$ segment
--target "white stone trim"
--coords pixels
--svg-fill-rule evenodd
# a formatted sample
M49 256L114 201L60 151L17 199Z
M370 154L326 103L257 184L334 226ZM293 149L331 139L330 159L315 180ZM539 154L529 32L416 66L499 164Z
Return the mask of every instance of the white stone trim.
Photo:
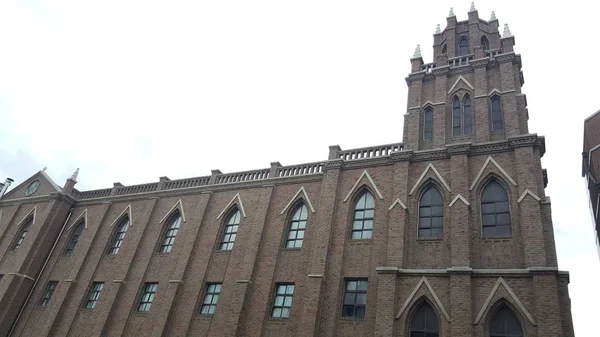
M231 200L227 205L216 218L218 220L229 208L234 202L234 201L237 197L238 203L238 205L244 218L246 217L246 215L241 198L238 192Z
M434 167L432 163L429 163L411 190L409 194L410 195L412 195L424 178L428 170L432 170L439 180L447 190L448 192L452 192L451 191L450 187L444 179L439 173L437 169Z
M454 199L453 199L449 205L449 207L451 207L459 200L461 200L465 205L470 206L470 204L461 194L457 194Z
M164 222L175 210L179 210L180 214L181 214L182 220L185 224L186 220L184 209L183 206L182 201L180 198L173 206L159 222L159 224Z
M483 173L483 172L490 162L496 167L509 182L515 186L517 186L517 184L500 165L490 156L489 155L485 162L482 166L476 177L471 185L469 189L470 191L473 190L479 181Z
M116 224L116 223L122 219L123 215L127 214L129 218L129 227L133 227L133 222L131 208L131 204L128 204L128 205L115 219L110 225L109 227L111 227Z
M453 92L460 81L462 81L472 90L474 90L474 88L461 74L447 93L449 95Z
M429 100L428 100L423 104L422 104L421 108L425 108L427 105L434 106L439 105L443 105L447 103L443 102L439 102L435 103Z
M34 206L32 210L27 213L17 225L17 228L20 228L26 221L31 215L32 217L32 222L31 226L35 225L37 208L37 204L36 206Z
M40 172L43 177L52 185L54 189L58 192L62 191L62 190L51 178L45 171L46 170L41 170Z
M499 96L502 96L502 92L496 88L493 89L489 92L487 96L490 97L496 94Z
M523 193L518 200L518 204L519 203L524 199L526 195L530 195L532 197L537 201L541 201L541 198L534 193L528 189L526 189Z
M88 220L87 219L87 207L72 223L67 229L67 231L68 231L83 218L84 220L84 228L87 229Z
M246 284L250 283L250 281L245 279L243 280L236 280L236 283L242 283Z
M280 215L284 214L285 211L292 205L294 201L296 201L301 192L304 196L313 214L315 211L309 198L305 190L304 186L301 186L301 187L291 199L285 207L281 212Z
M532 325L537 326L537 324L522 303L515 294L502 277L499 277L496 283L479 312L473 324L479 324L485 312L489 308L492 303L491 302L495 294L498 290L501 284L505 288L509 295L517 306L517 307L527 318Z
M399 205L405 210L407 210L407 208L405 204L398 198L390 205L391 206L387 209L390 211L397 205Z
M31 277L27 275L13 272L9 272L11 273L8 273L8 275L11 275L20 277L28 279L32 281L35 281L35 278Z
M308 278L323 278L323 275L321 274L308 274Z
M410 303L413 299L417 292L424 283L433 298L439 309L448 322L451 322L450 317L445 309L442 304L437 295L431 286L429 282L425 276L423 276L417 285L407 299L402 307L399 311L395 318L399 319Z
M366 169L363 172L352 187L351 189L343 201L344 202L346 202L350 197L353 193L362 179L362 178L366 176L366 177L370 183L372 188L374 189L378 197L383 200L383 197L373 180L369 174Z

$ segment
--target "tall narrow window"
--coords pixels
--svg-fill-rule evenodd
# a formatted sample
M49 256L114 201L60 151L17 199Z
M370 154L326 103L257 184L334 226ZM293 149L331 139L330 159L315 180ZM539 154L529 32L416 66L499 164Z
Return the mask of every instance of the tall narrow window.
M150 311L151 306L157 291L158 283L145 283L144 288L140 302L138 306L138 311L141 312L146 312Z
M240 221L240 210L236 209L232 211L227 219L226 224L224 228L222 239L220 245L220 249L225 251L232 250L237 234L238 229Z
M443 199L441 194L436 187L430 185L421 196L419 204L419 220L418 237L443 237Z
M472 131L472 111L470 95L466 94L463 98L462 103L456 95L453 99L452 106L452 131L453 136L471 135Z
M345 287L342 317L352 317L361 318L365 317L368 284L368 280L364 279L348 279L345 283Z
M460 100L456 96L453 98L452 111L452 120L453 136L459 136L461 135L462 127L462 112Z
M46 307L51 299L54 292L56 288L58 282L56 281L49 281L46 286L44 293L44 295L40 303L41 307Z
M22 224L17 233L17 235L14 240L11 249L13 250L17 249L22 245L23 241L24 241L29 229L33 222L33 217L29 217L25 222L26 223Z
M490 99L491 107L491 127L492 131L498 131L503 129L503 117L500 97L498 96L494 96Z
M220 296L221 288L221 283L208 283L206 292L200 313L204 315L211 315L215 313L217 304Z
M442 48L442 49L441 53L444 54L448 53L447 52L447 46L445 43Z
M73 253L80 237L85 227L85 224L83 220L78 223L72 232L71 236L65 250L65 256L69 256L73 255Z
M272 309L272 317L277 318L289 318L291 309L294 291L294 284L277 284L276 288L276 292Z
M496 311L492 317L490 324L490 337L522 337L523 333L521 325L519 321L511 309L504 304L502 304Z
M94 282L90 291L86 304L85 308L90 309L91 309L95 308L104 285L104 282Z
M462 37L459 41L458 46L458 51L457 56L464 56L469 54L469 43L467 38L466 37Z
M109 255L113 255L117 254L122 244L128 229L130 225L129 217L126 216L119 222L116 228L108 253Z
M411 323L410 337L439 337L439 324L438 317L433 309L427 302L423 302L413 316Z
M424 110L423 117L423 139L432 139L433 137L433 110L430 106Z
M180 227L181 222L182 218L179 212L177 212L169 218L167 230L165 231L163 240L161 245L159 248L159 252L166 253L170 252L174 244L176 236Z
M304 235L307 219L307 208L304 203L300 203L300 204L296 206L291 219L288 232L288 236L286 242L286 248L297 248L302 247L303 243Z
M472 133L472 111L470 95L466 94L463 99L463 134L466 135L471 135Z
M355 205L354 210L352 233L352 239L372 239L372 234L374 215L374 200L372 194L365 189L361 194L357 201Z
M481 46L483 47L484 51L490 50L489 49L489 42L486 36L482 36L481 41Z
M506 190L499 182L492 178L486 185L483 190L481 200L481 210L482 220L483 236L506 236L511 234L511 222L509 208L508 195Z

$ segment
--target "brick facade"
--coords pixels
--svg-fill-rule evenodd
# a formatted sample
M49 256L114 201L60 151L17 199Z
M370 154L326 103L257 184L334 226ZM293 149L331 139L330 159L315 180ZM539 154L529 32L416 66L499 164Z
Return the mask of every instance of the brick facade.
M585 179L589 194L591 213L596 232L596 244L600 251L600 110L589 117L584 122L584 143L582 155L583 157L582 175Z
M419 54L412 59L412 71L406 79L409 88L403 143L342 151L338 146L330 147L328 161L284 167L275 162L268 169L228 174L215 171L209 176L172 181L163 176L158 183L84 191L74 189L76 177L70 178L62 189L58 187L41 171L0 198L0 323L1 336L34 336L410 336L410 321L421 303L429 303L439 319L439 336L489 336L490 318L501 304L513 310L526 337L573 336L567 272L558 271L549 197L544 192L546 183L540 161L545 151L544 137L528 133L526 99L521 92L522 78L520 56L513 52L514 36L499 37L498 20L484 21L472 10L467 21L457 21L455 16L449 17L446 29L434 35L434 63L425 65ZM511 228L510 236L483 236L481 211L482 190L493 179L507 190ZM419 237L419 199L428 186L434 186L443 197L443 236ZM351 239L355 203L365 189L374 197L372 239ZM365 318L342 317L345 282L350 279L368 280ZM472 98L473 134L452 136L452 97L468 95ZM292 212L298 201L307 205L307 223L302 248L285 248ZM270 317L278 283L293 283L295 287L289 319ZM218 250L226 223L232 210L239 210L241 217L233 250ZM169 218L175 211L183 217L171 252L158 253ZM214 315L199 314L209 282L223 284ZM131 223L117 255L106 254L122 216L128 216ZM158 289L149 312L137 312L145 282L158 282ZM491 130L490 99L495 95L502 99L503 130ZM33 209L36 217L21 247L12 251L11 244L20 231L19 225ZM423 139L423 111L433 107L433 139ZM86 225L72 255L64 254L75 227L83 220ZM85 308L93 282L105 282L95 308ZM456 40L468 35L472 54L457 56ZM46 307L40 305L48 281L59 282ZM25 195L26 188L36 179L41 185L30 197ZM490 50L483 50L478 42L485 34ZM447 54L440 53L445 43Z

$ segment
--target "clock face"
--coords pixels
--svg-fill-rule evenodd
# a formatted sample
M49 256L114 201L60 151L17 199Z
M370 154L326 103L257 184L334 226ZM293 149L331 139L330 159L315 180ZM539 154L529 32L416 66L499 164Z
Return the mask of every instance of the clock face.
M38 187L39 189L40 182L39 180L35 180L28 186L26 192L26 196L30 196L37 191Z

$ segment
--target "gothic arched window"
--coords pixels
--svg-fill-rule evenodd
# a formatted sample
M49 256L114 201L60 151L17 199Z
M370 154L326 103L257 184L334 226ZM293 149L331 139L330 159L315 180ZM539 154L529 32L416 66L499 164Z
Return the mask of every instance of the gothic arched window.
M466 94L463 98L461 102L456 95L453 99L452 108L452 131L453 136L468 135L472 135L472 107L471 102L470 95Z
M499 96L495 95L495 96L491 97L490 101L491 121L491 131L497 131L502 130L504 125L503 120L503 115L502 110L501 101Z
M441 194L435 186L429 185L421 196L419 203L419 214L418 233L418 237L443 237L443 199Z
M461 135L462 123L462 112L460 100L456 96L453 98L452 111L452 120L453 136L457 136Z
M435 312L431 306L427 302L423 302L414 314L412 318L410 329L410 337L439 337L439 323L438 318Z
M223 231L222 239L220 245L220 250L232 250L237 234L240 221L240 213L239 209L235 208L235 209L231 211L225 223L226 224Z
M490 326L489 337L523 337L523 331L518 319L510 308L509 308L503 303L495 312L491 319Z
M479 44L483 47L484 51L490 50L489 49L489 42L486 36L482 36L481 40L481 44Z
M80 237L81 236L85 226L85 224L83 220L77 224L72 233L66 248L65 250L65 254L66 256L70 256L72 255Z
M289 223L288 236L286 242L286 248L298 248L302 247L307 220L307 208L304 203L299 203L295 208Z
M481 209L483 236L506 236L511 234L511 223L508 198L508 194L505 188L496 180L492 179L487 183L482 192L481 201Z
M352 230L352 239L372 239L372 234L374 215L374 199L371 193L365 189L363 191L355 204L354 210Z
M117 254L119 250L122 245L124 238L130 225L130 221L129 217L125 216L119 222L115 230L108 253L110 255Z
M430 107L428 107L424 110L423 115L423 139L432 139L433 137L433 109Z
M168 227L164 233L162 244L159 248L159 252L163 253L167 253L171 251L175 241L175 239L181 224L182 218L180 213L176 211L176 213L172 215L169 219L167 223Z
M28 232L29 228L33 223L33 216L30 216L20 228L12 244L11 250L14 250L19 248L22 244Z
M464 56L469 54L469 43L467 37L462 37L459 41L458 45L458 49L457 56Z
M447 46L448 45L444 44L441 51L442 54L446 54L447 52Z

